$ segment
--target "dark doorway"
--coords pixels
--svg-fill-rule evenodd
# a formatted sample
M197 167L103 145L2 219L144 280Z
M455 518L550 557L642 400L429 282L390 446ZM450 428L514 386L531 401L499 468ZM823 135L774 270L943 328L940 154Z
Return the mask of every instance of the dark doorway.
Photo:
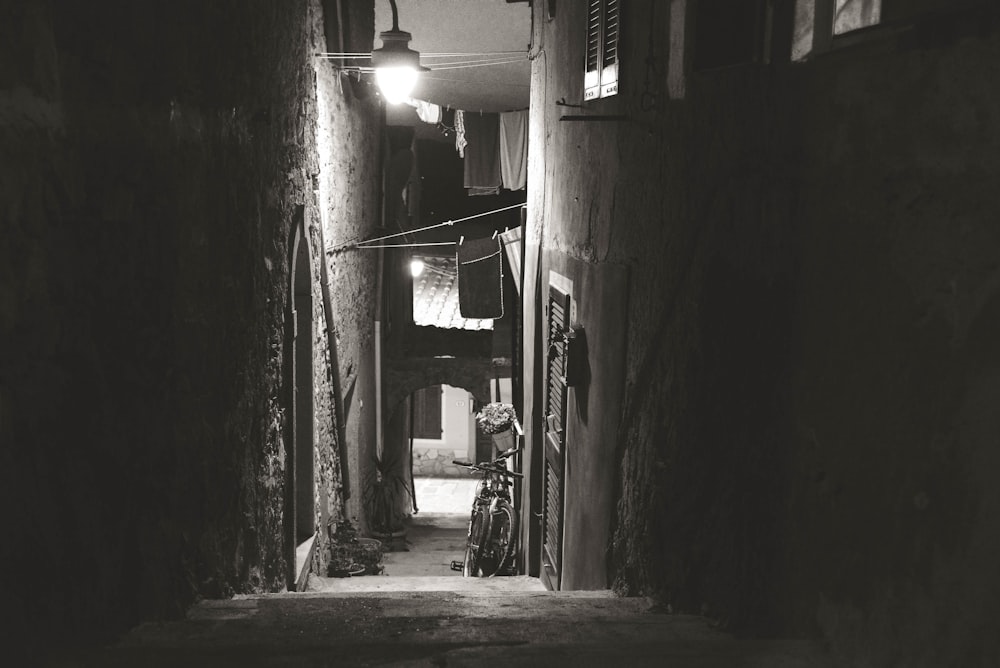
M288 335L291 349L291 439L286 452L289 457L290 507L285 519L292 529L293 555L291 559L293 565L295 548L311 538L315 531L314 471L313 344L312 332L313 308L310 252L303 215L297 222L292 243L292 259L291 310ZM297 564L292 575L293 582L299 575Z

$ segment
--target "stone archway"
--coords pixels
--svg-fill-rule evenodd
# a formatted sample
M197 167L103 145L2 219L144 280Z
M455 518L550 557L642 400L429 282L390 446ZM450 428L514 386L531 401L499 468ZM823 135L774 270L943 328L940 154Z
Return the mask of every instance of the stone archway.
M415 391L431 385L449 385L466 389L480 404L490 401L490 382L493 369L491 360L471 359L449 359L433 358L395 361L389 365L385 372L386 385L385 398L386 414L391 418L406 399Z
M398 461L407 469L401 472L412 482L409 469L410 455L409 449L407 400L413 392L429 386L446 385L466 390L479 404L490 400L490 379L493 371L491 359L460 358L410 358L403 360L395 360L386 366L384 373L385 383L384 395L386 408L385 437L385 451L399 454Z

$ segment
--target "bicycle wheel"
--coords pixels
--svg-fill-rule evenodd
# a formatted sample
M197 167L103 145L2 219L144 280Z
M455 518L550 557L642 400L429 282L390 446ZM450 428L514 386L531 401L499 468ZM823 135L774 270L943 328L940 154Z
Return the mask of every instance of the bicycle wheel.
M491 520L491 537L490 544L492 556L490 565L492 569L491 576L503 571L512 559L515 551L518 522L517 516L511 504L505 500L501 500L497 504Z
M474 512L470 521L470 526L463 568L463 577L476 577L480 569L480 564L487 539L487 531L489 523L488 510L480 505Z

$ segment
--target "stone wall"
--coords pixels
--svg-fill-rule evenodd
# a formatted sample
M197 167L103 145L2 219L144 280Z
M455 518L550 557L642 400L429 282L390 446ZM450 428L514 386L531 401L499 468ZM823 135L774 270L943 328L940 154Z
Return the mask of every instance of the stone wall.
M5 507L14 508L2 556L4 572L17 574L5 593L8 609L18 611L8 633L31 639L33 631L59 629L62 641L80 634L113 633L143 619L179 615L194 598L283 589L287 580L289 552L283 519L287 511L285 329L289 287L289 243L297 209L316 221L313 183L320 164L314 145L317 112L315 52L322 26L318 2L144 3L13 2L0 23L0 218L0 324L0 465L9 475L2 491ZM376 107L348 99L335 81L326 86L333 113L352 119L326 159L368 177L377 158ZM358 198L332 197L342 209L331 221L373 226L378 208L366 190ZM320 467L326 476L336 470L331 432L321 425ZM339 265L339 272L371 275L372 267L358 261ZM364 355L364 346L350 341L348 361ZM368 303L352 302L341 306L367 313ZM319 421L329 424L329 406L321 406Z
M380 222L379 213L381 162L376 150L381 133L381 114L371 86L354 81L352 85L328 60L313 60L317 93L317 122L315 128L316 165L313 173L311 232L315 248L326 247L327 253L316 253L314 283L316 362L315 388L324 405L317 404L316 419L321 430L329 430L317 439L315 482L317 490L315 572L325 574L331 526L342 519L357 518L360 493L358 461L374 448L374 333L377 256L366 252L336 250L357 239L369 237ZM338 50L327 45L344 40L346 50L361 51L372 43L372 7L363 3L351 3L341 8L342 25L338 25L336 3L324 2L323 18L326 28L326 43L313 43L316 52ZM330 287L324 295L321 285L324 277ZM328 299L330 311L323 307L323 300ZM326 261L325 273L318 265ZM362 410L366 402L370 408L367 413Z
M467 459L467 453L448 448L442 449L421 447L421 448L414 447L413 452L412 470L415 476L438 477L459 477L464 478L468 477L468 471L453 464L454 459L463 460Z

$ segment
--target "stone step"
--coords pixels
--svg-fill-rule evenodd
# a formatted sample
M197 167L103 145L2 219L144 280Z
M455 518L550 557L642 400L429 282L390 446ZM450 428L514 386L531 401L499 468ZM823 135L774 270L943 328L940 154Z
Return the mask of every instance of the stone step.
M183 621L141 625L115 646L108 648L84 665L131 666L300 666L480 666L486 663L509 662L515 665L562 666L670 666L674 668L717 668L737 666L752 668L803 668L830 665L820 649L806 641L784 639L742 640L719 631L704 617L666 614L646 598L616 598L608 592L408 592L274 594L203 602L194 606Z
M459 573L445 576L368 576L342 578L330 578L310 576L306 593L379 593L417 591L461 592L473 595L478 593L499 594L506 592L544 592L545 588L537 578L526 576L499 576L491 578L465 578Z

